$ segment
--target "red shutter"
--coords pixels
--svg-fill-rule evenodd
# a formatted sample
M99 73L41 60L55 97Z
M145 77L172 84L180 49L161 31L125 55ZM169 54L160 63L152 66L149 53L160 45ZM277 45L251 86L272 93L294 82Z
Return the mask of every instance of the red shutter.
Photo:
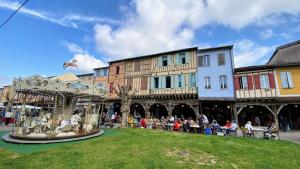
M253 90L253 75L247 75L248 86L248 90Z
M260 83L259 75L254 75L255 84L255 88L258 89L260 89L261 88Z
M240 90L239 76L235 76L235 90Z
M273 72L269 72L268 76L269 75L270 88L273 89L275 88L275 83L274 76Z

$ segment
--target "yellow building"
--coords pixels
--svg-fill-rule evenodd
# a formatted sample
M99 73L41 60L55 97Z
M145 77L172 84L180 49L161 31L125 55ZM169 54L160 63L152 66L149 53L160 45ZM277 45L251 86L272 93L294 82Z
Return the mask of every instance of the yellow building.
M278 116L279 124L282 130L296 129L300 129L300 40L276 48L276 50L267 64L275 66L275 71L274 69L275 76L277 95L277 103L276 112Z

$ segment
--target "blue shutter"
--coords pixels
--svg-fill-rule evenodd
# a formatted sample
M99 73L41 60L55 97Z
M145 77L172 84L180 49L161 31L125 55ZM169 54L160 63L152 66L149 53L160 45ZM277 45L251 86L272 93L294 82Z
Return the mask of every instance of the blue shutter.
M186 64L187 63L191 62L190 61L190 52L186 52L185 55Z
M293 82L291 72L287 72L287 77L288 83L290 88L293 88Z
M178 85L179 81L178 83L178 75L174 75L174 79L175 77L174 82L175 83L174 86L176 88L180 87Z
M182 87L183 89L186 85L185 86L186 83L186 79L185 81L186 77L185 78L186 74L181 74L182 78L181 77L182 81Z
M158 66L161 67L162 65L162 57L161 55L158 59Z
M159 88L163 88L163 83L162 85L163 79L163 77L161 75L159 78Z
M170 66L171 64L171 55L169 55L167 56L168 60L168 64L166 65Z
M176 65L180 64L179 58L179 54L177 54L175 55L176 59Z
M189 83L188 81L189 87L192 87L192 74L189 74Z
M154 77L151 77L150 84L151 84L150 87L152 89L154 89Z
M171 75L171 88L174 88L174 75Z

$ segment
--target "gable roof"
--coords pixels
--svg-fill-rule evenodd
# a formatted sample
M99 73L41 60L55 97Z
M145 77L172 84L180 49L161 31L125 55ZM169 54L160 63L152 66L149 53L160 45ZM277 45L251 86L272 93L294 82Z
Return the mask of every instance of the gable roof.
M144 58L157 56L161 55L165 55L179 52L184 52L192 50L196 50L199 48L197 47L190 47L192 48L188 48L176 50L164 52L152 54L141 56L128 58L117 60L110 61L108 62L109 64L123 61L126 61L138 59L142 59Z
M300 40L290 43L277 47L271 58L269 60L267 64L272 65L277 65L275 66L284 65L295 65L300 64Z

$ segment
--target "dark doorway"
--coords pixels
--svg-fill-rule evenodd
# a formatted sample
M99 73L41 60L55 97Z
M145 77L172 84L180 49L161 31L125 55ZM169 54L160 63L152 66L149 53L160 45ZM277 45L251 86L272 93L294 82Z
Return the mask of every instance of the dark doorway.
M233 119L233 107L231 102L224 102L220 101L220 102L207 101L203 101L200 105L200 110L202 107L202 111L199 112L205 114L208 118L209 122L212 122L212 120L216 120L220 125L225 125L226 121L228 120L232 121Z
M270 126L274 121L274 117L273 115L266 107L257 105L251 105L242 109L238 116L238 121L240 126L244 126L247 122L247 121L251 121L252 125L255 126Z
M142 105L138 103L135 103L131 105L130 110L130 115L134 117L137 117L135 116L139 115L143 118L145 118L145 111Z
M299 130L300 128L300 104L290 104L283 107L278 116L279 125L280 129L284 131L288 131L290 129Z
M162 105L158 103L157 104L153 104L150 108L150 116L153 118L159 118L159 119L163 116L166 118L168 116L168 112L165 106Z
M175 106L172 112L172 115L178 117L176 118L180 118L183 115L185 119L191 118L195 120L196 119L196 115L194 111L189 105L185 104L179 104Z

